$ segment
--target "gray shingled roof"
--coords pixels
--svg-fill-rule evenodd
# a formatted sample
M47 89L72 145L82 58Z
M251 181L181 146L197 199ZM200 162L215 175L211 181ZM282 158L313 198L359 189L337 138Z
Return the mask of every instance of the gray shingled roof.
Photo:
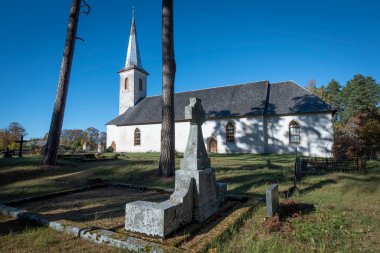
M335 110L328 104L302 87L291 81L271 84L267 81L258 82L229 86L205 89L186 92L176 93L174 101L175 105L175 121L184 121L184 109L189 103L189 98L196 97L202 100L202 105L206 113L208 119L215 118L238 117L242 117L258 115L278 115L304 113L325 112L331 112ZM162 101L161 96L154 96L144 98L135 106L129 109L123 114L107 123L107 125L133 125L140 124L161 123L161 115Z

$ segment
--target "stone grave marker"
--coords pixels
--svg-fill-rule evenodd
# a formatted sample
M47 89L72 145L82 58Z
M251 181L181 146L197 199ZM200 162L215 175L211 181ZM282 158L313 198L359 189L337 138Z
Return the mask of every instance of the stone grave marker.
M266 198L267 216L269 217L273 217L278 210L279 206L279 199L278 184L273 184L267 189L266 194Z
M201 104L201 100L197 98L190 98L190 105L185 108L185 119L189 120L190 124L190 128L189 135L184 157L181 161L180 170L176 171L175 180L175 190L169 200L160 203L156 203L141 201L137 201L126 204L125 223L125 229L129 231L141 233L152 236L166 237L176 229L193 221L198 222L202 222L211 216L219 210L219 206L225 201L227 186L225 183L217 183L215 177L215 171L211 166L205 146L201 127L205 120L205 113Z

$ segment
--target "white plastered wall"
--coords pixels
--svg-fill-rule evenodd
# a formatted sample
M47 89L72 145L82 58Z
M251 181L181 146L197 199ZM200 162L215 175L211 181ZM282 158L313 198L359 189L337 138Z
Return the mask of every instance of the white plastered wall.
M131 69L131 70L120 72L119 93L119 115L123 114L129 107L133 107L138 101L142 97L146 97L147 91L147 75L135 69ZM139 80L141 79L143 87L142 91L139 90ZM125 89L125 81L128 77L128 90Z
M331 149L333 137L332 122L332 116L330 112L324 114L310 114L286 116L273 116L264 118L260 116L256 117L213 120L206 121L202 127L204 140L207 148L211 137L217 140L217 153L294 153L296 144L289 144L289 122L294 120L300 125L301 131L301 143L297 146L300 153L313 156L327 156L326 150ZM107 147L111 146L112 142L115 141L117 152L160 152L161 124L148 124L146 125L122 126L118 127L111 125L107 125ZM180 152L185 151L188 136L189 126L189 122L177 122L175 131L176 141L176 150ZM225 126L230 121L233 123L236 131L234 143L226 143ZM134 146L134 132L136 128L139 128L141 135L141 145ZM267 134L264 134L266 128Z
M267 124L268 142L266 152L269 153L276 153L280 154L285 153L295 153L296 148L302 154L310 156L325 157L330 155L331 147L333 143L333 129L332 125L333 121L331 113L320 113L316 114L308 114L285 116L272 116L267 118ZM300 126L300 144L289 144L289 124L292 120L296 121Z

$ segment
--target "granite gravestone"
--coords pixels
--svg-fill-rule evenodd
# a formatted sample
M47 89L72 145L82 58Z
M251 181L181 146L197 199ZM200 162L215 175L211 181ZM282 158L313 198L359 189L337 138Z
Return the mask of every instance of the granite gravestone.
M266 194L266 198L267 216L269 217L273 217L278 210L279 206L279 199L278 184L273 184L267 189Z
M189 135L184 157L181 161L181 169L176 171L175 180L175 190L169 200L159 203L139 201L126 204L125 229L129 231L141 233L152 236L166 237L175 230L180 227L193 221L198 222L202 222L218 211L220 206L225 200L227 185L223 183L217 183L215 179L215 171L210 165L210 160L206 151L201 127L205 120L205 113L202 107L200 99L194 98L190 98L190 105L185 108L185 119L189 120L190 124L190 128Z

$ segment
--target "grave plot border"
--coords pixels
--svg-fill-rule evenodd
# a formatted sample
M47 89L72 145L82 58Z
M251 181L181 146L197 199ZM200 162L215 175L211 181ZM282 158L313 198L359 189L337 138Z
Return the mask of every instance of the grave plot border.
M85 191L109 187L120 187L144 191L154 191L162 193L170 194L175 190L170 188L152 187L142 185L119 183L109 183L105 182L80 188L71 189L32 197L0 202L0 214L22 220L29 221L42 226L48 227L57 231L65 233L85 240L93 243L109 245L118 248L138 252L182 252L188 250L195 252L204 252L211 247L212 243L220 240L221 237L225 239L229 232L230 228L240 226L249 217L256 206L263 201L255 199L249 199L248 197L235 195L227 195L227 200L244 202L241 208L236 210L226 217L223 221L228 217L232 216L233 222L223 222L215 227L216 232L214 237L203 240L195 245L191 245L187 248L180 244L171 246L166 245L128 235L122 239L118 238L119 234L115 232L95 227L81 228L70 225L65 225L56 221L51 221L37 214L12 207L12 205L17 205L32 202L39 200L43 200ZM181 244L187 244L182 241Z

